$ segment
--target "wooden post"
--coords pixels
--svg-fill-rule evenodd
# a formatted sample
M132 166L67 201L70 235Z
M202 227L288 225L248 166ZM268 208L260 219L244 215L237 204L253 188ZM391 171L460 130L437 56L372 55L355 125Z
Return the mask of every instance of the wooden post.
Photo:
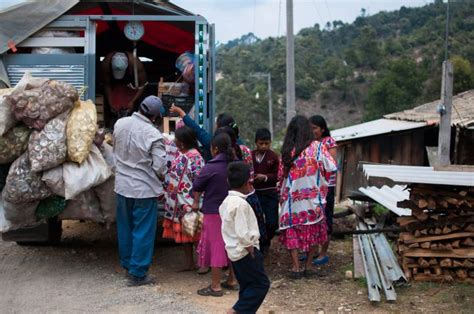
M443 64L442 89L441 90L441 107L439 111L440 113L439 134L438 147L438 151L439 165L444 166L450 164L450 155L451 133L451 118L452 104L453 82L453 67L451 61L444 61Z

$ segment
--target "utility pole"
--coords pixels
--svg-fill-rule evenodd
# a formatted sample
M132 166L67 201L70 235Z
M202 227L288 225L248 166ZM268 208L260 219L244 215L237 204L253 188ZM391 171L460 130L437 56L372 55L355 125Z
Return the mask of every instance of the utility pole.
M444 61L443 64L442 85L441 92L441 103L438 108L438 111L440 115L438 149L438 158L440 166L445 166L450 164L450 155L451 133L451 120L452 104L453 82L453 67L451 61Z
M441 96L441 103L438 107L438 112L440 115L439 131L438 146L438 164L441 166L446 166L450 164L451 129L452 96L453 92L453 64L448 60L449 44L449 17L450 1L448 0L447 4L446 13L445 47L445 61L443 62Z
M269 124L269 131L271 132L272 136L273 137L274 137L273 130L273 123L272 96L271 77L271 73L255 73L250 76L255 77L260 79L263 78L267 78L268 90L268 104Z
M286 0L287 8L287 40L286 71L287 69L286 78L286 119L287 125L296 114L295 107L295 68L294 45L293 16L293 0Z

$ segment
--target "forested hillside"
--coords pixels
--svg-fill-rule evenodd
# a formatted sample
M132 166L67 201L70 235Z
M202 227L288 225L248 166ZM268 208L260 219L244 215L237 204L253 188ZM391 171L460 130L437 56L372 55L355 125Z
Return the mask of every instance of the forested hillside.
M297 111L307 115L319 113L326 116L330 127L336 128L378 118L384 114L405 109L440 98L441 67L445 52L444 45L446 13L446 3L437 2L418 8L405 8L392 12L383 12L367 17L363 8L359 16L352 25L338 21L301 30L295 37ZM256 128L268 125L267 92L266 80L255 78L250 75L257 72L272 73L275 133L281 138L285 124L285 51L286 37L259 40L252 33L218 47L217 69L219 74L217 85L217 112L231 112L240 124L242 135L246 140L252 140ZM454 1L450 6L449 41L449 57L454 62L455 76L454 93L474 88L474 1Z

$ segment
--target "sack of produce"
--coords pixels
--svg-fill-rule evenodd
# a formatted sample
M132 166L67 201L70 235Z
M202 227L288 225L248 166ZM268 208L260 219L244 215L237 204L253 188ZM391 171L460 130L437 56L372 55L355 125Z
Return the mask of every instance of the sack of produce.
M2 193L2 200L5 218L9 225L8 230L12 230L28 226L32 226L36 224L38 220L35 214L36 209L39 203L38 201L31 202L18 204L10 202L5 199L6 194L5 188Z
M36 216L41 219L48 219L56 216L62 212L63 212L66 207L66 201L63 197L57 196L52 196L48 198L41 201L36 210Z
M91 148L97 129L97 117L96 108L91 100L76 102L69 119L67 126L67 142L69 159L80 164L85 161Z
M54 195L60 196L64 198L65 196L65 185L63 177L63 167L61 164L60 166L44 171L42 175L42 180L51 191Z
M9 95L13 90L14 89L0 89L0 136L3 135L17 123L17 121L10 107L5 100L5 96Z
M15 161L10 168L5 187L3 191L5 200L15 204L27 203L42 200L52 195L50 191L41 179L41 174L31 171L28 155L29 154L25 153Z
M100 210L100 205L95 193L91 190L79 194L74 200L68 200L66 208L64 210L58 217L63 220L69 219L72 220L91 220L97 222L104 223L104 218Z
M66 160L67 154L66 132L66 128L69 115L68 111L50 120L41 131L33 131L28 142L28 152L32 171L37 172L53 168L61 164Z
M115 173L115 158L113 152L113 147L108 144L105 142L104 142L101 147L100 150L106 162L113 173Z
M109 179L100 185L97 186L93 189L99 201L102 214L106 223L108 228L115 221L116 213L116 194L114 193L114 189L115 179L113 175Z
M21 124L11 129L4 135L0 137L0 164L7 164L12 162L25 152L27 148L31 130L25 126Z
M74 87L64 82L51 80L44 83L39 88L27 89L20 91L14 90L10 95L5 97L6 101L10 106L17 120L21 120L28 126L38 130L42 130L46 123L51 119L73 107L75 101L79 99L78 93Z
M29 89L41 86L41 85L47 81L47 79L41 78L33 78L29 72L26 72L22 78L17 84L14 89L0 89L0 136L3 135L14 126L16 125L17 121L10 105L7 101L7 96L14 92L17 93L24 91L25 89Z
M74 199L79 194L105 182L112 174L110 169L103 157L99 149L94 145L93 145L88 157L81 165L73 162L67 162L63 164L63 177L65 185L65 196L66 200Z

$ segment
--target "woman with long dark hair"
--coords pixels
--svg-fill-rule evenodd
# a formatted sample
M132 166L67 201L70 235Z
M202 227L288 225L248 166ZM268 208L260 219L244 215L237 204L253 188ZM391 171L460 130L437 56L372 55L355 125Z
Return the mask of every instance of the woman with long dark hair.
M195 270L195 265L193 261L193 244L198 242L200 238L200 233L192 237L183 232L181 220L184 215L192 210L193 199L193 195L191 194L193 182L204 166L204 161L201 155L197 149L198 145L195 133L189 128L185 126L176 130L175 135L175 144L179 152L178 156L172 161L165 184L166 188L165 193L165 215L163 225L163 238L168 238L172 239L177 243L183 244L185 255L185 266L184 271Z
M221 284L222 272L222 268L229 265L224 242L221 232L221 228L222 222L219 213L219 207L222 203L228 194L229 186L227 179L227 164L235 160L235 156L231 144L231 138L226 134L218 134L211 140L211 150L213 158L205 165L200 174L193 183L194 202L191 208L196 211L200 210L200 199L203 192L204 194L201 211L204 215L201 237L198 247L198 264L200 268L210 267L212 280L210 285L202 289L198 290L198 294L204 296L223 296ZM227 286L236 286L236 281L231 272L227 280Z
M283 176L281 183L281 210L279 216L279 227L281 231L280 241L284 247L290 251L292 266L290 273L291 278L298 279L303 276L312 276L311 263L318 245L324 244L327 239L326 223L324 213L324 204L327 191L324 176L325 171L334 171L336 166L326 147L319 142L315 140L308 119L303 116L295 116L288 126L282 149ZM298 258L298 251L306 252L307 256L305 268L301 268Z
M330 171L326 172L326 179L328 187L328 192L326 198L325 212L327 227L328 238L326 243L321 247L317 257L313 261L313 265L322 265L330 262L327 253L333 228L333 218L335 198L335 191L337 172L337 171ZM330 154L337 163L337 145L335 140L331 136L329 128L328 129L326 121L321 115L313 115L309 120L316 140L320 141L328 150Z

